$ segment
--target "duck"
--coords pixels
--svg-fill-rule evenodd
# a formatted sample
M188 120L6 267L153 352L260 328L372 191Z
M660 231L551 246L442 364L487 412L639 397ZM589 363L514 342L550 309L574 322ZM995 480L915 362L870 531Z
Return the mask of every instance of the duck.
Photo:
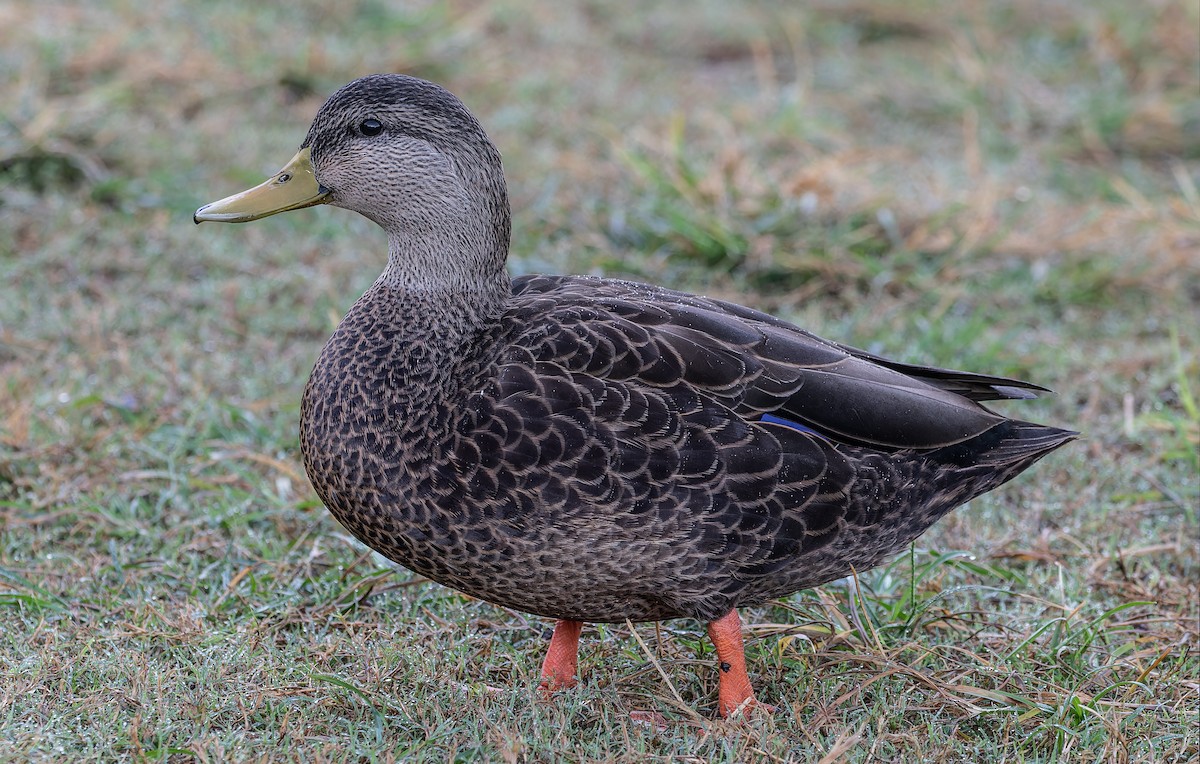
M496 605L555 620L538 685L546 696L575 685L582 624L693 619L704 625L716 652L719 716L742 717L759 707L747 669L738 610L868 570L911 543L949 511L1001 485L1078 435L1072 431L1008 418L984 406L987 401L1033 399L1048 389L1016 379L903 363L819 337L775 316L727 301L615 278L571 275L509 275L510 209L501 154L462 100L435 83L397 73L360 77L334 92L320 108L294 158L261 185L198 208L194 222L244 222L324 203L358 212L384 229L389 247L384 270L347 313L321 351L302 395L299 441L305 470L317 494L336 519L365 545L420 576Z

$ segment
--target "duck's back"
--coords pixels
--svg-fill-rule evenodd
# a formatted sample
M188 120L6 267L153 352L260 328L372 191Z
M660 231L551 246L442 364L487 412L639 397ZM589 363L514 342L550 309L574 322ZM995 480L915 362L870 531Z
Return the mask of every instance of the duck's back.
M648 620L680 616L712 620L735 608L870 568L916 537L951 508L1008 480L1074 434L1003 418L975 401L1029 396L1035 386L1007 379L898 364L819 339L777 319L735 305L627 282L576 277L530 277L515 280L506 313L482 335L444 339L445 327L414 328L422 307L369 292L327 345L304 397L302 442L309 474L326 504L355 535L401 564L445 584L499 604L552 617L591 621Z

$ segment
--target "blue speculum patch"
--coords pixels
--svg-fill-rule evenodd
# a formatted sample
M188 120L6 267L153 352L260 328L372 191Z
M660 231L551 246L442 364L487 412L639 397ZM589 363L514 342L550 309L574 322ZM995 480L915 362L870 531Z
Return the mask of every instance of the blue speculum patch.
M785 418L779 417L769 413L765 413L760 417L760 422L785 426L796 430L818 436L828 440L827 436L810 427Z

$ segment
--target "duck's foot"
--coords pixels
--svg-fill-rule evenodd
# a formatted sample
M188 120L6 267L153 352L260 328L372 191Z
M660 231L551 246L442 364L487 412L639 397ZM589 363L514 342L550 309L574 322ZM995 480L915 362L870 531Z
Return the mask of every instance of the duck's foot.
M727 712L722 704L722 715L726 720L733 721L745 720L759 714L773 715L778 710L776 706L759 701L752 697Z
M583 622L570 620L558 620L555 626L548 650L542 665L539 691L546 698L558 690L574 687L577 683L577 669L579 638Z
M774 713L775 707L758 701L755 697L746 669L740 619L736 610L731 610L727 615L707 625L707 632L717 652L719 672L719 712L723 718L748 718L751 714L759 712ZM547 699L555 692L573 687L578 683L577 672L579 638L583 622L571 620L558 620L555 626L541 670L540 694ZM666 724L665 717L655 712L636 711L630 714L633 721L661 728Z
M739 616L736 609L719 619L707 624L707 632L717 652L719 672L719 712L723 718L746 717L755 711L774 712L776 707L756 701L746 668Z

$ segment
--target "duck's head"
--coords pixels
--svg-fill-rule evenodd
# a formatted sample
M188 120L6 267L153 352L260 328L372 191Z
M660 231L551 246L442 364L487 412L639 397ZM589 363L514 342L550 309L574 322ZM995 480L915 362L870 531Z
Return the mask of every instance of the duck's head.
M500 155L477 120L455 95L434 83L398 74L379 74L360 78L336 91L319 110L298 153L279 172L258 186L199 208L194 215L195 222L248 222L281 212L327 203L359 212L387 230L394 252L423 242L428 246L450 246L504 259L509 238L509 209Z

